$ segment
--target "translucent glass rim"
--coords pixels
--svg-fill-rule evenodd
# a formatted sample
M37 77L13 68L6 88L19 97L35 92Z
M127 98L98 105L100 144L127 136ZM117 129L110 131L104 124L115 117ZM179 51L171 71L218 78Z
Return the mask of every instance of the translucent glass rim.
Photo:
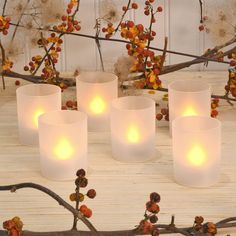
M87 72L83 72L76 77L76 80L77 84L80 83L89 84L87 85L96 84L107 84L111 83L118 82L118 78L115 74L110 72L94 71L85 71ZM94 80L90 81L86 80L86 77L92 77L93 75L93 74L97 76L94 76ZM102 79L103 78L104 80L104 76L105 74L106 78L103 82Z
M221 123L218 119L210 117L204 116L185 116L181 117L178 117L172 121L172 134L174 129L180 131L184 132L185 133L200 133L212 131L217 129L221 129ZM208 124L210 120L211 122L211 127L206 128L204 129L194 130L190 129L193 127L188 128L190 127L184 128L180 128L178 127L179 123L184 121L185 120L197 120L202 119L200 120L207 122Z
M63 126L74 125L82 122L83 121L87 121L87 115L83 112L79 111L65 110L56 110L58 111L53 111L47 112L39 116L39 126L40 124L42 125L59 126ZM52 121L49 121L47 120L51 118L51 116L55 117L56 115L61 116L69 115L74 118L74 120L70 122L65 122L63 123L55 122L54 118Z
M207 83L202 81L188 80L178 80L171 82L168 86L168 90L171 90L180 93L198 93L207 92L211 90L211 88L210 84ZM181 83L183 83L183 85L187 83L190 83L191 86L197 85L198 86L196 90L197 91L192 91L181 89L175 87Z
M23 86L22 86L16 89L16 93L21 96L32 97L46 97L53 96L57 94L60 94L61 92L61 88L58 87L58 86L50 84L28 84ZM28 94L28 91L34 87L46 87L51 88L52 92L48 93L50 94L46 94L38 95Z
M155 103L153 99L142 96L127 96L123 97L120 97L112 100L111 105L111 107L117 110L124 111L140 111L147 110L153 107L155 108ZM130 109L123 107L125 108L120 107L120 105L122 102L126 102L126 103L130 102L130 99L132 99L136 100L137 103L141 101L141 102L144 101L147 103L143 108L138 108Z

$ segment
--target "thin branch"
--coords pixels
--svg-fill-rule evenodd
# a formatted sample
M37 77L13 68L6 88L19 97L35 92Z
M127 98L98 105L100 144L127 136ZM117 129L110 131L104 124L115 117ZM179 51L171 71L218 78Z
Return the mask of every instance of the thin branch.
M2 57L2 63L1 61L2 65L2 69L3 71L3 66L4 66L6 58L5 54L5 50L1 42L1 39L0 42L0 46ZM3 87L4 91L6 87L5 83L5 79L3 73L1 73Z
M168 38L166 37L165 36L164 47L161 60L160 67L161 71L159 72L161 72L166 58L166 54L168 42Z
M2 14L3 18L5 15L5 14L7 3L8 0L5 0L4 2Z
M26 188L31 188L36 189L47 194L47 195L51 197L55 200L62 206L74 215L76 215L92 232L97 232L96 228L77 210L72 206L69 204L58 195L49 189L43 186L37 184L31 183L22 183L18 184L5 186L0 186L0 191L9 191L14 192L19 189Z
M21 20L23 16L23 14L25 10L30 2L30 0L28 0L23 9L22 13L19 18L13 33L11 40L13 41L15 37L18 27L20 24Z
M117 32L124 19L124 18L128 11L130 7L131 1L132 0L128 0L128 2L126 6L126 9L122 15L121 19L120 19L119 23L115 29L115 32Z
M38 27L40 28L35 28L35 29L43 31L47 31L51 32L62 33L66 35L73 35L75 36L87 38L95 40L97 39L101 41L115 42L129 44L133 44L129 41L128 41L120 39L108 38L102 37L98 37L91 35L84 34L73 32L67 32L57 31L50 29L49 30L45 29ZM166 53L189 57L200 59L205 59L203 60L209 61L226 64L230 64L230 62L226 61L219 61L213 58L210 58L206 56L200 56L187 53L180 52L171 50L166 50ZM163 52L163 49L161 48L151 47L150 45L149 49L151 49L157 51ZM228 44L224 46L227 46L233 43L230 39ZM10 23L10 25L17 25L14 23ZM233 41L235 42L235 38L232 39L234 39ZM18 26L21 27L25 27L23 26ZM221 46L220 48L222 48ZM215 51L215 48L214 49Z
M202 0L199 0L200 8L200 23L203 23L203 4Z

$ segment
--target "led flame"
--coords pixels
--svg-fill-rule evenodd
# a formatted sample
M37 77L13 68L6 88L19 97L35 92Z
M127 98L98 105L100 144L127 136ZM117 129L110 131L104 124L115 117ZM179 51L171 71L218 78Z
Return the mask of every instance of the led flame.
M206 161L206 154L202 148L198 145L194 145L187 155L187 158L190 164L197 167L202 166Z
M102 98L97 96L98 97L96 97L91 101L90 106L90 110L95 114L100 114L104 112L106 108L106 105L103 99Z
M74 149L71 144L67 139L63 138L62 139L61 138L55 147L54 150L54 155L60 160L66 160L70 159L74 152Z
M130 143L138 143L140 139L140 134L138 130L135 126L130 126L128 129L127 134L127 138Z
M38 120L39 116L43 114L44 113L45 113L43 109L40 108L36 110L33 115L33 123L36 128L38 128Z
M194 108L190 106L186 108L183 113L183 116L196 116L197 114L197 113L194 109Z

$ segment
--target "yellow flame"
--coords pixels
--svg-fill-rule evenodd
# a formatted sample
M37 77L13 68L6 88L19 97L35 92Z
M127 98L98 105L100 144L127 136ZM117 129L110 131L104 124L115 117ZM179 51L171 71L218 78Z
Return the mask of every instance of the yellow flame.
M104 112L106 108L106 104L102 98L98 96L96 97L91 101L90 105L90 109L93 113L98 114L100 114Z
M66 160L70 159L74 152L74 149L70 142L67 139L63 138L61 139L60 139L54 149L54 155L56 155L56 157L60 160Z
M130 143L138 143L140 139L140 134L138 129L136 129L138 128L134 126L130 126L128 129L127 134L127 138Z
M33 117L33 123L36 128L38 128L38 120L39 116L43 114L44 113L45 113L43 109L39 108L34 112Z
M187 155L187 158L190 163L195 166L202 166L206 161L206 154L202 148L202 147L198 145L194 145Z
M190 106L186 108L183 113L183 116L196 116L197 114L197 113L193 107Z

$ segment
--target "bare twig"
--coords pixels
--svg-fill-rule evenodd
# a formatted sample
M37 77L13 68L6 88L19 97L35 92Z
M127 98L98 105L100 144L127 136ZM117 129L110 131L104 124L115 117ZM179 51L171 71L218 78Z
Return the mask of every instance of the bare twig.
M203 23L203 4L202 0L199 0L200 8L200 23Z
M161 60L160 67L160 72L161 72L166 58L166 54L168 42L168 38L166 37L165 36L164 47Z
M2 57L2 63L1 61L2 65L2 70L3 72L3 67L5 63L6 58L5 54L5 50L1 42L1 39L0 42L0 46ZM1 74L3 87L4 90L6 88L5 84L5 80L4 75L2 72Z
M2 12L2 16L5 16L5 14L7 3L8 0L5 0L4 3Z

